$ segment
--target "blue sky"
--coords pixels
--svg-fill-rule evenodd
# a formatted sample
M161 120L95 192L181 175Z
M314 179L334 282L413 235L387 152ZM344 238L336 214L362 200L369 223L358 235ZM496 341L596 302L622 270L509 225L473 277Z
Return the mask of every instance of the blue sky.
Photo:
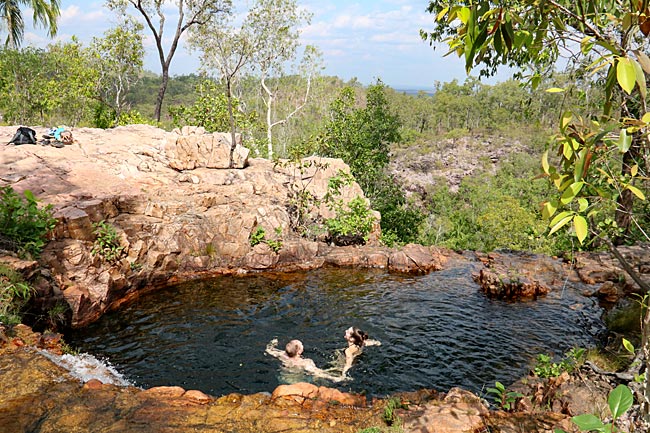
M445 82L455 78L462 82L466 77L462 61L454 55L442 58L446 50L444 45L435 50L419 38L419 30L431 28L434 16L425 12L428 0L376 0L346 1L298 0L298 4L313 13L312 24L302 29L302 42L318 46L323 53L325 69L324 74L338 76L346 80L355 77L364 84L369 84L379 78L387 84L397 88L432 88L436 81ZM58 34L56 40L68 40L74 35L87 44L93 36L101 37L106 30L115 24L116 16L103 6L103 1L62 0ZM197 71L199 66L196 56L191 56L181 44L172 62L171 71L173 75L185 74ZM152 41L149 37L145 43L147 54L144 67L157 73L161 70ZM26 29L25 44L44 46L51 41L44 37L44 32L30 26ZM246 2L234 0L239 10L245 10ZM31 25L31 11L25 11L25 22ZM172 35L170 29L166 34Z

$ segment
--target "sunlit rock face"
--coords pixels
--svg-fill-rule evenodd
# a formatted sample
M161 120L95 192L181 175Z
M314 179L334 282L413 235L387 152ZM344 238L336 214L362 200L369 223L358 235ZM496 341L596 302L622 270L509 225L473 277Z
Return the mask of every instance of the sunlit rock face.
M294 231L297 193L321 199L326 196L329 179L342 173L349 173L349 167L339 159L311 158L296 164L248 158L248 152L238 144L235 149L236 169L228 169L230 134L207 134L201 128L187 127L170 132L146 125L132 125L108 130L82 128L73 130L75 142L62 148L37 145L9 145L0 147L0 185L11 185L18 193L29 189L44 203L53 205L58 223L39 261L46 271L49 285L40 286L37 303L44 304L54 297L63 298L72 309L72 326L83 326L96 320L107 310L114 308L148 290L185 279L251 271L312 269L326 264L390 268L403 271L439 268L444 256L427 248L424 256L412 248L406 255L390 258L391 252L377 246L380 233L379 214L368 244L377 250L349 248L339 255L322 237L302 238ZM103 221L113 227L122 250L116 259L109 262L93 251L97 223ZM322 202L303 209L314 221L334 217L335 213ZM346 203L364 193L355 182L341 187L339 199ZM251 245L252 235L260 228L264 230L266 240L279 241L281 248L270 248L267 242ZM0 133L10 141L16 127L0 127ZM36 128L39 136L47 131Z

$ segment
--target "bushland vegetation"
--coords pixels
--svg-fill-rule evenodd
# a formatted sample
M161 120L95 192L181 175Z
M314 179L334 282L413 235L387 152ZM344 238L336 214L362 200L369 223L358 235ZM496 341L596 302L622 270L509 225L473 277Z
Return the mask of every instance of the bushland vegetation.
M209 131L236 129L256 157L293 158L314 155L344 158L374 209L381 212L385 244L413 242L442 245L456 249L489 250L502 248L557 253L570 248L600 248L598 241L581 245L572 232L550 239L548 224L541 212L541 205L547 201L553 185L538 176L542 171L541 160L562 112L570 106L577 117L593 118L606 96L585 72L556 73L539 80L536 88L526 87L517 79L489 85L471 76L464 81L436 82L430 90L416 92L390 88L379 81L369 86L298 67L255 73L254 63L262 59L246 58L250 65L237 71L229 84L219 78L218 64L191 75L167 77L165 98L160 102L161 74L143 70L139 58L143 29L133 24L109 31L86 46L76 40L51 45L44 49L7 47L0 51L0 113L4 123L109 127L131 123L148 123L167 129L188 124L203 126ZM407 161L416 155L428 155L438 161L451 154L471 161L476 167L452 189L443 176L418 193L406 195L409 172ZM292 9L294 2L269 0L256 3L257 13L269 14L281 7ZM490 151L508 149L511 143L520 143L524 153L507 155L494 164L489 157ZM197 49L207 56L211 42L194 32ZM624 241L632 242L640 236L638 227L631 227ZM269 114L269 100L264 88L273 90L273 111ZM317 50L313 50L308 65L317 65ZM276 46L264 46L271 59ZM287 35L294 47L298 33ZM546 89L564 89L560 95ZM293 60L298 60L300 50L295 49ZM249 42L261 39L251 33ZM647 202L639 202L636 207L648 207Z
M540 159L563 105L578 106L587 117L602 96L589 82L575 85L560 98L541 89L582 82L564 74L557 74L538 90L529 90L514 80L489 85L471 77L463 82L436 83L432 90L415 92L393 89L380 82L365 87L355 80L345 82L337 77L317 76L312 79L310 97L301 112L274 130L274 154L281 158L314 155L340 157L346 161L375 209L381 212L384 241L388 244L411 242L441 245L457 249L488 250L503 248L555 253L574 246L569 235L550 239L539 208L549 191L549 183L536 177L541 171ZM5 123L110 127L130 123L148 123L168 129L187 124L202 125L209 131L230 129L225 88L221 82L204 74L173 76L169 80L160 123L152 119L161 77L152 72L140 70L128 89L123 89L119 105L105 103L116 99L96 87L102 62L111 60L109 55L99 56L97 52L105 43L97 39L90 48L77 41L50 45L47 49L5 49L0 52L0 84L5 91L0 94L0 109ZM423 196L407 198L404 186L396 181L391 163L398 158L408 159L410 154L443 156L455 152L457 140L473 140L478 136L500 147L512 141L522 143L529 153L508 156L496 166L487 161L487 150L479 139L466 158L485 163L462 181L458 190L450 190L445 181L432 184ZM235 124L255 156L268 157L267 126L262 118L265 107L258 77L247 75L237 81L233 99ZM268 84L278 89L275 107L277 118L285 118L304 94L304 81L300 75L266 78Z

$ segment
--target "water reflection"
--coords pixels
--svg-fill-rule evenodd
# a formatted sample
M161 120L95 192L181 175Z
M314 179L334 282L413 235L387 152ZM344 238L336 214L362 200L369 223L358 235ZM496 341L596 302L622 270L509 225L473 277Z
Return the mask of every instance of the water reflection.
M539 353L562 353L574 346L593 346L597 337L604 329L599 319L600 310L593 300L581 296L578 289L571 288L535 302L509 303L488 299L481 294L470 276L471 264L423 276L391 275L381 271L321 270L304 273L222 278L178 285L147 297L85 329L68 336L69 340L83 351L106 357L130 380L141 386L178 385L216 395L232 392L270 391L280 383L296 379L283 376L278 360L264 354L265 345L276 336L282 345L292 338L302 339L306 355L323 368L334 361L336 351L344 347L343 332L350 324L360 327L382 342L382 346L367 348L349 373L354 380L342 384L320 383L358 392L380 395L421 388L447 389L455 385L476 391L496 381L510 382L525 374L531 360ZM569 307L579 302L583 306L575 310Z

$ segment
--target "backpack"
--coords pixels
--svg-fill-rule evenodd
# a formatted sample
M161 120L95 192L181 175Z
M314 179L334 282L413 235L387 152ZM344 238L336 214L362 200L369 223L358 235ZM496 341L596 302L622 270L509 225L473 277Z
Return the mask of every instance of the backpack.
M30 128L26 127L19 127L16 133L9 143L17 145L24 144L36 144L36 131Z

